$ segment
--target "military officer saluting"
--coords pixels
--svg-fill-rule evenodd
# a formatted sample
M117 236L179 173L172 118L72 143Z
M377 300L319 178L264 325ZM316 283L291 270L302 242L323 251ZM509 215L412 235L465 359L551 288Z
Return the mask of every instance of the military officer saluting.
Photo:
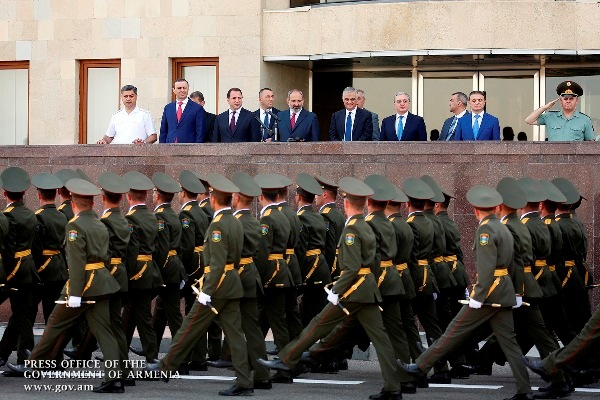
M423 376L431 369L436 361L445 357L463 343L466 336L472 335L479 326L489 323L500 342L517 383L517 393L511 400L532 399L527 371L521 360L522 355L514 336L512 309L516 304L515 290L510 277L510 271L513 254L513 239L508 229L495 216L495 210L503 201L499 193L492 188L484 186L474 186L466 193L467 201L474 207L475 215L480 222L475 235L474 247L478 280L475 285L469 301L448 326L444 335L435 342L417 359L415 364L407 365L398 361L399 367L416 376Z
M322 176L314 176L320 184L323 190L322 194L316 196L316 204L319 208L319 211L325 220L326 230L326 243L324 253L325 259L333 277L340 275L336 263L337 247L344 227L345 219L343 213L337 208L336 203L338 187L335 182Z

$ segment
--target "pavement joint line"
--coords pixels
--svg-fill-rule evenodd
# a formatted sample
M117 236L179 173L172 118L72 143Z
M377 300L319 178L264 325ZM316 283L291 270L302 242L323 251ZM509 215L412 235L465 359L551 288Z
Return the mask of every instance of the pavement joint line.
M592 388L575 388L575 392L588 393L600 393L600 389ZM536 391L540 388L536 387L532 387L533 392L534 391Z
M344 381L330 380L308 379L304 379L294 378L293 381L295 383L316 384L337 385L357 385L365 383L365 381ZM208 380L227 381L231 381L235 379L235 377L217 376L208 376L186 375L180 375L179 379L196 380ZM174 379L178 379L178 378L171 378Z
M503 388L503 386L501 385L478 385L456 384L434 384L430 383L429 386L435 388L445 388L468 389L480 389L497 390Z

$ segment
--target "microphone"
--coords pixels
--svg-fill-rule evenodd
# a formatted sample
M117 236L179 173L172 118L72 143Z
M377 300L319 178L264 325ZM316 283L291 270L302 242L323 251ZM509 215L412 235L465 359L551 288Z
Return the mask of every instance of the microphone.
M271 112L273 111L265 110L265 111L266 113L271 116L277 121L281 121L281 119L275 114Z

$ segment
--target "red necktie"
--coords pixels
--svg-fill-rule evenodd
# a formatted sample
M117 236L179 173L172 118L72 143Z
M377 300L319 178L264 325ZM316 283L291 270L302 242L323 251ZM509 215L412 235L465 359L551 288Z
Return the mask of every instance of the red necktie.
M177 121L180 122L182 115L182 106L183 102L179 101L178 103L178 107L176 117L177 115Z
M236 124L235 117L235 111L233 111L230 123L230 130L232 134L234 133Z
M296 114L295 111L292 115L291 122L291 128L293 131L296 121Z

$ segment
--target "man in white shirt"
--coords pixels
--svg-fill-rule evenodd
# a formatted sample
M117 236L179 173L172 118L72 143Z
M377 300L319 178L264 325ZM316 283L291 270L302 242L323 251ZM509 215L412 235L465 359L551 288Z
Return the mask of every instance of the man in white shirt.
M137 107L137 88L132 85L126 85L121 88L121 100L123 105L122 109L112 115L107 131L103 138L97 141L97 144L132 144L154 143L157 139L156 129L150 112L141 108Z

